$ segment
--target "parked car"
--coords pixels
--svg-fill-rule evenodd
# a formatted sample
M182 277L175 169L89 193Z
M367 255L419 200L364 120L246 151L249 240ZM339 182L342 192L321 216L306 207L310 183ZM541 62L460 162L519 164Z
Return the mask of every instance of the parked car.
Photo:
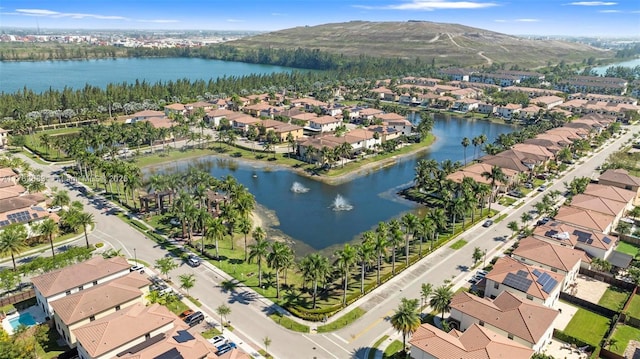
M194 313L195 312L191 309L189 309L184 311L178 316L183 319Z
M546 190L547 187L545 185L541 185L537 190L539 192L544 192L542 191Z
M222 335L217 335L219 336L214 336L214 337L208 340L211 344L217 347L227 343L229 341Z
M130 268L130 272L137 272L144 273L144 266L139 264L138 264L131 267Z
M482 226L486 228L487 227L489 227L494 223L493 220L486 220L483 224Z
M61 206L52 206L54 207L50 207L48 210L49 213L54 213L59 211L63 209L62 208Z
M551 219L548 217L545 217L541 218L541 219L537 221L537 225L544 225L550 221Z
M527 189L531 189L533 188L533 184L528 182L526 183L525 183L524 187Z
M219 356L223 354L228 352L237 347L235 343L231 342L230 342L223 344L216 348L219 350L216 353L217 356Z
M483 270L479 270L478 272L477 270L477 275L483 277L485 277L488 273L488 271Z
M195 326L199 324L203 321L204 321L204 314L200 311L194 312L196 313L191 314L183 319L185 323L186 323L191 327Z
M198 267L201 263L201 259L197 256L193 254L190 254L187 259L187 264L191 266L192 267Z
M507 193L508 195L513 197L520 198L524 196L524 195L521 191L517 190L512 190Z

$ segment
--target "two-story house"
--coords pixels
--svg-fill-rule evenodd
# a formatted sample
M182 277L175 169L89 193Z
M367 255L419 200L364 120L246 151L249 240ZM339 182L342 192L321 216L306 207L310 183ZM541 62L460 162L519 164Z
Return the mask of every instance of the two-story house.
M592 257L596 257L602 259L608 258L614 249L616 243L615 239L601 232L577 227L570 224L555 221L551 221L545 224L535 227L533 235L534 237L555 245L565 246L582 250L589 254Z

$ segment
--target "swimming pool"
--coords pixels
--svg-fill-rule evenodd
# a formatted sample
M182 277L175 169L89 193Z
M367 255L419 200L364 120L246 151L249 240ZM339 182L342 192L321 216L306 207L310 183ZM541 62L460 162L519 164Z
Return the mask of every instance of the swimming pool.
M9 319L9 323L13 329L14 331L21 325L23 325L28 327L38 324L30 313L22 313L17 317Z

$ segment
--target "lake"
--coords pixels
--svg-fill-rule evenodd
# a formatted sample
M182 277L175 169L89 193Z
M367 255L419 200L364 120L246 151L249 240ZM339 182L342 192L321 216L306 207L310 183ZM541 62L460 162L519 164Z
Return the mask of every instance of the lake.
M435 120L433 133L437 136L437 140L426 152L400 160L396 164L357 178L350 182L338 185L328 185L308 178L282 168L245 163L231 159L210 156L189 160L178 161L144 169L145 175L185 170L190 166L196 166L220 178L230 174L250 190L260 206L267 208L271 218L277 218L278 225L269 230L270 235L280 236L293 240L296 253L301 254L316 250L331 252L346 243L356 239L359 234L374 227L381 221L387 221L408 211L417 210L419 206L398 196L398 191L411 185L415 174L414 169L418 160L432 158L438 161L447 159L463 161L463 149L460 143L463 137L472 138L484 132L490 143L499 134L512 132L515 127L479 120L445 117ZM351 210L335 210L334 206L336 199L344 201ZM297 193L291 190L294 183L307 189L307 193ZM467 148L468 161L473 157L473 145Z
M138 79L152 83L186 78L192 80L207 80L227 76L239 77L251 74L266 74L280 72L306 71L285 67L193 58L120 58L116 59L84 60L21 62L0 62L0 92L13 93L26 87L38 93L45 91L50 87L55 90L61 90L66 86L76 89L82 88L87 84L104 88L110 83L120 83L124 82L133 83Z
M607 65L593 68L593 72L594 71L599 75L604 75L609 67L615 67L619 66L632 68L638 66L640 66L640 58L636 59L623 62L612 64Z

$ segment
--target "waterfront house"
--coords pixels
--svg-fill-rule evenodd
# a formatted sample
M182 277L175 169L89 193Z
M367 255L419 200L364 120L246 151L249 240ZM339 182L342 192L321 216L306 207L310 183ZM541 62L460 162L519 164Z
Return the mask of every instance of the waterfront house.
M607 259L614 249L616 241L614 238L598 231L582 228L566 223L555 221L551 221L545 224L534 227L533 237L543 240L551 244L570 247L582 250L592 257L596 257L602 259Z
M503 106L497 106L495 110L495 112L497 115L506 119L511 119L517 116L522 107L522 105L518 104L507 104Z

